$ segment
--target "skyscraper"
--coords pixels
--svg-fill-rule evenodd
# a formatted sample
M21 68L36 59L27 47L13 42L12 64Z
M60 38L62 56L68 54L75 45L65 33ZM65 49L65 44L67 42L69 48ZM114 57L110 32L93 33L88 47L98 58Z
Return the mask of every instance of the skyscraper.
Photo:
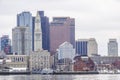
M88 54L88 39L80 39L76 41L76 54L80 55L81 56L87 56Z
M37 14L35 18L35 22L34 35L34 51L37 51L42 50L42 36L41 23L41 19L38 11Z
M90 38L88 41L88 56L98 55L98 45L95 39L94 38Z
M20 27L16 27L12 29L12 40L13 52L17 53L19 55L29 55L32 50L31 43L30 45L31 42L31 38L30 40L31 35L30 32L29 27L23 27L25 26L22 27L21 25Z
M52 54L56 53L56 50L59 46L60 45L64 42L66 41L71 43L73 46L74 48L75 46L75 22L74 18L66 17L54 17L52 22L50 24L50 51Z
M108 48L108 56L118 56L118 44L116 39L109 39Z
M17 27L29 27L29 29L30 33L28 34L30 34L29 37L29 38L31 42L29 43L31 46L31 50L33 45L32 41L33 43L32 39L33 41L32 37L33 39L32 32L33 28L33 24L32 20L33 22L32 18L32 14L30 12L26 11L23 12L19 14L17 14Z
M76 41L76 54L78 54L82 56L89 56L98 55L98 46L96 40L93 38L89 38L91 39L80 39Z
M32 29L32 14L29 12L26 11L19 14L17 14L17 26L20 27L21 26L30 27L31 31Z
M42 29L42 47L44 50L47 50L50 51L50 40L49 40L49 18L48 17L44 16L44 11L38 11L39 16L40 15L41 22L40 23L41 23L41 29ZM35 23L35 18L33 17L33 26L36 26L34 24ZM34 34L34 27L33 27L33 31L32 34ZM34 47L33 47L33 50L34 50ZM35 38L33 37L33 38ZM33 35L34 36L34 35ZM34 40L34 39L33 39Z
M3 51L7 54L11 53L11 40L10 40L8 35L3 35L0 39L0 45L1 43L0 47L1 45L1 51Z

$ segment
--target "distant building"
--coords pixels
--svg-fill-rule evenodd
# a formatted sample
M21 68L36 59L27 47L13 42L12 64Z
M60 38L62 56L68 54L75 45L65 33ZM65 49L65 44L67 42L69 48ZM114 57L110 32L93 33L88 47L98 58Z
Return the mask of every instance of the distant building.
M84 57L82 58L81 56L77 56L73 59L75 60L74 65L74 71L93 71L95 69L95 65L92 59L88 57Z
M25 55L7 55L6 58L6 62L5 63L6 67L12 68L14 70L24 70L25 71L29 69L29 56Z
M31 54L32 48L30 43L31 43L30 35L31 36L29 29L29 27L23 27L25 26L21 27L23 26L19 27L16 27L12 29L12 43L13 49L13 53L17 53L19 55L29 55L30 52Z
M38 11L38 14L41 16L39 16L41 20L40 21L42 34L42 46L43 50L47 50L50 51L50 45L49 34L50 36L49 31L49 18L45 16L44 15L44 11ZM33 30L32 34L34 34L35 20L35 17L33 17ZM34 40L34 35L33 36L33 42ZM34 48L33 46L33 50L34 52Z
M46 68L49 69L50 67L50 53L46 50L41 50L39 51L40 50L36 51L30 54L30 70L33 71L37 71L35 72L39 71L38 72Z
M78 54L82 56L88 56L88 39L80 39L76 41L76 54Z
M73 46L74 48L75 46L75 19L74 18L66 17L54 17L52 22L50 24L50 51L53 55L54 54L56 53L56 49L60 46L59 45L66 41L71 43Z
M46 69L50 68L50 54L47 50L43 50L42 45L42 35L41 24L41 20L39 12L37 12L37 14L35 18L35 22L34 35L34 53L33 51L30 55L30 70L33 71L37 71L35 72L39 71L38 72L46 68L48 68Z
M88 41L88 56L98 55L98 45L95 39L94 38L90 38Z
M68 58L72 60L73 60L73 59L75 56L75 48L74 50L73 45L68 42L65 42L61 44L57 50L58 52L57 51L58 55L58 59L60 59L58 60Z
M116 39L109 39L108 48L108 56L118 56L118 44Z
M91 39L78 39L76 42L76 54L78 54L82 56L89 56L98 55L98 46L96 40L93 38L89 38Z
M30 33L29 40L32 42L28 43L32 46L30 46L32 50L33 45L32 41L33 42L32 40L34 39L32 39L33 37L32 33L33 27L33 22L32 18L33 20L32 15L30 12L26 11L23 12L18 14L17 15L17 27L29 27L30 32L29 35Z
M6 54L10 54L11 52L11 40L10 40L8 35L3 35L0 39L0 47L1 49L0 50L5 52Z

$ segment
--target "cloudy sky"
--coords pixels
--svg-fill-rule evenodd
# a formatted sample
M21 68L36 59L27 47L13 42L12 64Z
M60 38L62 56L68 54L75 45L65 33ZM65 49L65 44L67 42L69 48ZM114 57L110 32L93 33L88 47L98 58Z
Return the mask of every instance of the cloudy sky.
M76 19L76 39L81 38L96 38L96 40L98 44L99 50L99 54L103 55L107 55L107 45L109 38L116 38L119 44L120 44L120 0L0 0L0 36L1 36L5 34L11 35L10 36L11 39L12 29L12 28L16 26L16 16L17 14L22 12L23 11L30 11L35 17L36 11L40 10L44 10L46 16L50 17L50 20L52 20L52 17L57 16L68 16Z

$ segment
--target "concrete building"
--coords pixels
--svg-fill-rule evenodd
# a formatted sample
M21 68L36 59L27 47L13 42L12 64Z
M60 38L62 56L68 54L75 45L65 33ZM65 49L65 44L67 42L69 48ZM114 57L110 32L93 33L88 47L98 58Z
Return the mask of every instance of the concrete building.
M108 56L118 56L118 44L116 39L109 39L108 48Z
M74 48L75 46L75 19L74 18L66 17L54 17L52 22L50 24L50 51L53 55L54 54L56 53L56 49L58 49L59 45L60 45L64 42L66 41L71 43L73 46Z
M99 54L98 53L98 46L96 40L93 38L89 38L91 39L78 39L76 42L76 54L78 54L82 56L91 56Z
M73 59L75 56L75 48L74 50L73 45L68 42L65 42L61 44L57 50L58 56L58 60L68 58L72 60L73 60Z
M5 52L6 54L10 54L11 52L11 40L10 40L8 35L3 35L0 39L0 47L1 49L0 50Z
M16 27L12 29L12 43L13 49L13 53L17 53L19 55L29 55L31 52L32 51L31 42L30 36L31 36L29 29L29 27L23 27L25 26L21 27L23 26L19 27Z
M40 71L46 68L49 69L50 67L50 53L46 50L39 50L41 51L36 51L32 53L31 52L30 59L30 70L33 71Z
M39 71L38 72L46 68L48 68L46 69L50 68L50 54L47 50L43 50L42 47L42 37L41 24L41 20L39 12L37 12L37 14L35 18L35 22L34 35L34 53L33 51L30 55L30 70L33 71L37 71L35 72Z
M88 56L88 39L80 39L76 41L76 54L78 54L82 56Z
M35 22L34 35L34 51L42 50L42 36L41 23L41 19L38 11L37 14L35 18Z
M50 51L50 45L49 34L50 36L49 31L49 18L45 16L44 15L44 11L38 11L38 14L41 16L39 16L41 20L40 19L42 33L42 46L43 50L47 50ZM35 17L33 17L33 26L36 26L34 25L35 23ZM32 35L33 33L34 34L34 28L33 29ZM33 42L35 40L33 39ZM33 49L34 51L34 46ZM33 36L34 39L34 36L34 35Z
M98 45L95 39L94 38L90 38L88 41L88 56L98 55Z
M7 56L6 62L6 66L12 68L13 69L15 69L18 70L16 69L21 70L19 69L24 70L28 70L29 68L29 56L25 55L7 55L6 58Z
M33 22L32 18L33 20L32 15L30 12L26 11L25 10L24 12L17 14L17 27L29 27L30 32L31 36L29 38L31 41L32 42L28 44L31 44L31 49L33 45L32 41L33 43L32 39L33 41L32 37L33 38L32 32L33 30Z

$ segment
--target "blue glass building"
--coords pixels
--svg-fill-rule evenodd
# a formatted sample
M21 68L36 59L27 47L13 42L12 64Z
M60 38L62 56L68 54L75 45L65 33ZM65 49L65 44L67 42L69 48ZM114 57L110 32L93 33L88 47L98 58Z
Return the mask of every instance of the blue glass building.
M0 43L1 43L0 47L1 45L1 51L3 51L7 54L11 53L11 40L10 40L8 35L3 35L0 39Z
M88 51L88 47L87 43L88 45L88 40L84 39L79 39L81 40L77 40L76 43L76 54L83 56L87 56Z

